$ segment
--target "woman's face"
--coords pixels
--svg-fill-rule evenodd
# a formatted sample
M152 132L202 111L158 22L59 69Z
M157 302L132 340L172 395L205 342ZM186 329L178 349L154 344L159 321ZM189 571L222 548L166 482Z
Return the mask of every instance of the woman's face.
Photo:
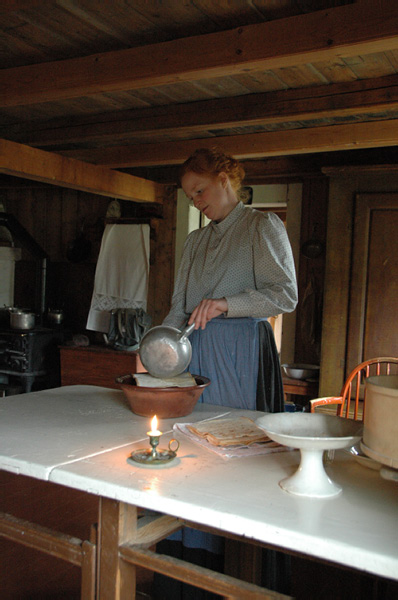
M237 201L235 194L232 191L227 175L222 173L215 177L191 172L187 172L182 178L181 182L183 190L189 199L193 201L195 207L209 219L215 221L222 221L236 205Z

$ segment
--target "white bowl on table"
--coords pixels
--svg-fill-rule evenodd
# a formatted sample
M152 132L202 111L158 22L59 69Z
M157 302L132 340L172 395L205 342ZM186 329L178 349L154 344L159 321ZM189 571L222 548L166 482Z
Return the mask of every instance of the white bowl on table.
M272 440L286 446L299 449L301 454L301 460L297 471L291 476L279 482L280 487L287 492L297 495L318 498L332 497L342 492L342 488L328 477L323 464L323 454L325 450L332 450L350 447L358 443L362 436L363 426L361 422L348 420L340 417L322 414L310 413L274 413L261 416L255 423L265 431Z

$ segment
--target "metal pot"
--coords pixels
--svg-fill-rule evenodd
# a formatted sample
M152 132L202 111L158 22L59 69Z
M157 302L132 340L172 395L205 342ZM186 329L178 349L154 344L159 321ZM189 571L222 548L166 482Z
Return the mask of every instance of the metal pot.
M16 309L14 308L10 310L10 326L14 329L29 330L34 328L35 324L36 317L34 313L28 310L22 309Z
M181 331L177 328L166 326L158 326L149 330L142 339L140 344L139 353L142 364L152 376L160 378L167 378L174 377L182 373L186 369L190 362L192 354L192 348L187 336L194 330L194 323Z
M64 313L62 309L49 309L47 315L47 319L49 323L53 324L58 325L62 323L64 319Z

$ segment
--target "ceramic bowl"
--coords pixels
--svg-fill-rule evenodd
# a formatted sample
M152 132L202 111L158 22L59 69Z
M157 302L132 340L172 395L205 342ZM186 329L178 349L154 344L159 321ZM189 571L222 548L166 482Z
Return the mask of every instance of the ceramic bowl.
M317 498L324 498L338 495L342 490L341 486L331 480L326 473L323 462L323 451L347 448L359 443L362 435L363 427L361 422L318 413L270 413L257 419L256 424L266 432L271 439L283 445L301 450L300 464L296 472L279 482L280 487L285 491L296 495Z
M319 366L310 364L302 364L299 363L295 364L282 364L283 370L287 377L303 380L318 377L320 368Z
M117 378L115 380L123 391L130 405L131 411L140 416L151 417L156 416L161 419L179 417L185 416L191 414L203 391L211 383L208 378L201 376L193 375L196 381L196 385L188 387L167 387L159 388L137 386L133 375L129 374Z

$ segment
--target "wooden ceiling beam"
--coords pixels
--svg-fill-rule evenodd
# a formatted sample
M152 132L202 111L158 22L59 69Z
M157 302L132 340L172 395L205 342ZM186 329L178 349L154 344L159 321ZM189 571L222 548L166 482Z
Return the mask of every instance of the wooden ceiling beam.
M398 146L392 147L374 148L318 153L311 154L309 158L305 155L292 155L240 160L245 172L245 182L250 185L278 180L303 180L304 178L321 176L323 167L340 167L370 165L376 166L398 164ZM175 185L178 181L179 165L165 165L167 166L143 167L138 167L124 170L128 173L168 185Z
M398 49L398 3L394 0L378 0L378 2L361 2L283 19L240 27L236 29L175 40L167 42L54 62L17 67L0 71L0 106L17 106L78 97L105 92L130 90L185 81L190 81L291 66L343 57Z
M109 197L140 202L157 202L161 203L164 189L162 185L124 173L86 163L76 160L6 140L0 140L0 173L51 184L58 186L80 190Z
M134 146L120 146L62 152L63 156L72 156L90 162L114 168L122 168L177 164L181 163L198 147L211 147L216 145L238 158L243 159L305 154L343 150L396 146L398 137L398 120L389 120L309 128L242 135L235 135L211 138L149 144L141 144Z
M32 8L36 6L43 6L43 4L50 4L51 0L2 0L0 7L0 15L4 15L8 13L12 13L18 11L20 11Z
M253 94L229 98L227 103L224 98L180 104L123 111L92 116L89 123L83 116L71 123L70 119L55 119L44 122L23 123L13 126L0 127L0 136L31 145L42 147L72 143L104 143L108 141L114 144L135 135L161 134L170 133L174 135L234 127L252 126L350 116L362 113L375 113L386 110L398 110L398 75L323 86Z

